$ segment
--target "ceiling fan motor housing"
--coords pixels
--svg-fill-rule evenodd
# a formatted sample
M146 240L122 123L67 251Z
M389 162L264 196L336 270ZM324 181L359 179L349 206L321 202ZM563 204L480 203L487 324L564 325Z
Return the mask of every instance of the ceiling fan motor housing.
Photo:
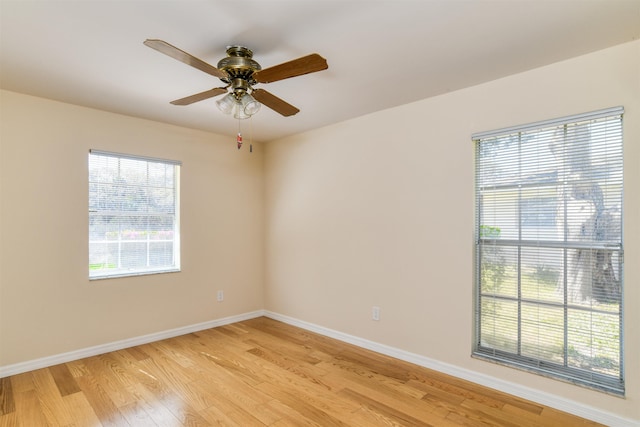
M226 72L230 77L221 79L225 82L230 84L237 97L247 92L250 86L256 83L252 76L254 72L261 70L259 63L252 59L253 53L251 50L243 46L228 46L226 52L228 56L217 63L217 68Z

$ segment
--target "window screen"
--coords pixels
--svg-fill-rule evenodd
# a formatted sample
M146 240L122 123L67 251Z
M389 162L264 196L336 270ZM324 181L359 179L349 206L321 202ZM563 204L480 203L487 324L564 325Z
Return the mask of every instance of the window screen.
M623 181L622 120L623 108L619 107L520 127L474 135L476 153L476 247L475 356L506 364L616 394L624 394L622 318L623 272L622 212Z
M92 150L89 155L89 278L99 278L178 271L180 267L179 234L179 162L144 158L119 154L100 152Z

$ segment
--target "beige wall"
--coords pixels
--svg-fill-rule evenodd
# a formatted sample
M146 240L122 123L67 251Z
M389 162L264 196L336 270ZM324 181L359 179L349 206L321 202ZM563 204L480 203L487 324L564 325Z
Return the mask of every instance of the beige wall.
M108 113L14 93L1 91L0 119L0 366L7 365L249 312L263 308L263 158L261 150L236 150L234 135L222 136ZM181 161L182 272L177 273L93 281L88 280L87 156L90 148L177 160ZM215 296L218 289L225 291L225 301L217 304Z
M640 421L640 262L640 124L640 42L637 41L503 79L344 122L268 144L265 159L266 183L266 308L271 311L413 353L484 375L515 383ZM625 268L626 400L471 358L472 324L474 193L473 133L617 106L625 106ZM371 321L372 305L381 307L381 321Z

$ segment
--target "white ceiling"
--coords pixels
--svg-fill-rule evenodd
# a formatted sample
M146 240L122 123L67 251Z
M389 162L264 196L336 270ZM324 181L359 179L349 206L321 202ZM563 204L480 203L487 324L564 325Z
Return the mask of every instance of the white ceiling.
M217 111L214 98L187 106L172 106L169 101L222 85L218 79L142 45L145 38L160 38L215 66L228 45L245 45L254 51L254 59L266 68L316 51L328 60L329 70L259 86L301 109L299 114L286 118L264 107L250 122L254 140L267 141L488 81L640 38L640 0L388 0L255 0L83 0L62 1L0 0L0 85L4 89L143 118L226 134L235 134L239 122Z

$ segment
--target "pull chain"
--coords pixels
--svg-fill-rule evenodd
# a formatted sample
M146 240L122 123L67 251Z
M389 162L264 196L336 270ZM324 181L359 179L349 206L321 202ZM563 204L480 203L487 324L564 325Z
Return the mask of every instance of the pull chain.
M250 153L252 153L253 152L252 143L253 130L252 121L252 117L249 118L250 122L250 133L249 137L250 147Z
M242 146L243 142L243 137L241 131L241 122L239 118L238 123L238 130L236 140L237 145L237 149L240 150ZM249 140L250 146L250 153L254 152L253 151L252 138L253 134L252 119L251 117L249 118L250 128Z

